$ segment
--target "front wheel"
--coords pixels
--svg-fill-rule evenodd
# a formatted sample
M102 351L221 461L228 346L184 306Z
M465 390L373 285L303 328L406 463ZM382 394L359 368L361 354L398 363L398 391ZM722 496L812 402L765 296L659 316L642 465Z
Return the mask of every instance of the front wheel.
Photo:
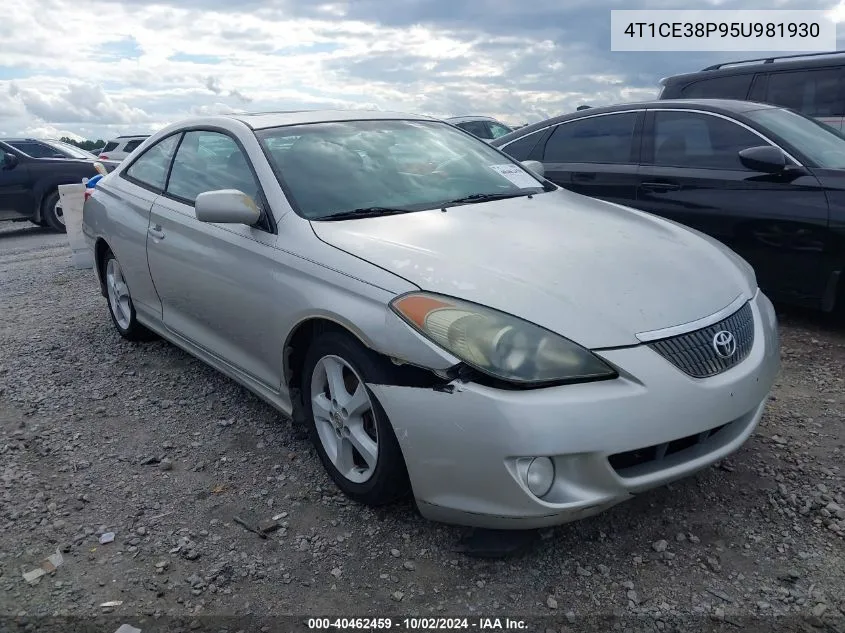
M49 193L44 199L42 206L42 221L52 229L58 232L66 232L65 220L58 190L56 190Z
M384 505L405 496L410 487L402 453L386 414L365 383L382 378L384 372L380 359L349 335L331 332L320 335L312 344L306 356L302 391L306 416L312 441L326 470L341 490L355 501L368 505Z

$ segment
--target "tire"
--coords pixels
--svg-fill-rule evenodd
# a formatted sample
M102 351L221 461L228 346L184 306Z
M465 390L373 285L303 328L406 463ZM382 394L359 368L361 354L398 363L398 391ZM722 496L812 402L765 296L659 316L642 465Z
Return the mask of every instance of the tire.
M326 470L339 488L354 501L371 506L385 505L406 496L411 489L401 450L386 414L373 394L363 383L384 380L385 372L382 360L347 333L329 332L319 335L312 343L306 355L302 381L303 408L310 437ZM341 386L333 391L329 385L327 368L340 367L342 380L332 384ZM346 409L343 404L358 403L361 413ZM369 452L369 459L364 457L365 452ZM338 403L332 408L333 400Z
M112 321L119 334L125 339L132 342L147 341L155 338L155 334L138 322L135 309L119 263L111 250L107 250L104 255L101 268L105 281L107 303Z
M46 195L42 203L42 220L47 226L55 231L63 233L66 232L63 216L59 202L60 198L57 189Z

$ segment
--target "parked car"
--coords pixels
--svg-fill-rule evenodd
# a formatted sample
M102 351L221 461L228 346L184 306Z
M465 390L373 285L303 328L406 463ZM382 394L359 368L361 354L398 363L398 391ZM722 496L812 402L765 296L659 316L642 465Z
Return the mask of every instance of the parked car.
M97 156L75 146L60 141L49 139L19 138L7 138L3 141L9 145L33 158L79 158L89 160L96 160Z
M497 138L513 131L513 128L491 117L479 116L464 116L445 119L448 122L482 139L489 140Z
M660 218L561 190L484 142L435 119L382 112L334 111L193 118L160 130L144 149L100 180L83 209L83 231L95 255L97 276L115 329L127 340L158 334L248 387L281 411L306 424L325 468L343 492L361 503L384 504L413 491L423 516L480 527L527 528L556 524L592 515L639 492L693 473L738 449L757 424L780 363L774 308L757 286L752 269L725 246ZM421 164L440 163L427 172L406 173L397 158L414 148ZM204 152L227 143L230 152Z
M845 308L845 135L791 110L751 102L723 100L681 100L649 102L590 109L538 123L492 142L517 160L537 160L544 163L546 178L573 191L646 211L688 225L727 244L754 266L762 289L774 299L831 311Z
M98 172L94 166L96 159L93 155L90 159L74 158L34 157L20 150L5 140L0 140L0 220L28 220L40 226L47 226L59 232L65 232L64 218L58 192L58 185L82 182L83 178L95 176ZM16 143L17 139L12 139L11 143Z
M149 135L124 135L108 141L99 154L100 159L109 161L120 162L138 147L147 139Z
M821 53L810 53L743 60L712 65L699 72L668 77L662 80L661 99L693 98L698 99L735 99L769 103L790 108L809 116L817 118L839 130L843 129L845 118L845 84L842 79L845 68L845 51Z

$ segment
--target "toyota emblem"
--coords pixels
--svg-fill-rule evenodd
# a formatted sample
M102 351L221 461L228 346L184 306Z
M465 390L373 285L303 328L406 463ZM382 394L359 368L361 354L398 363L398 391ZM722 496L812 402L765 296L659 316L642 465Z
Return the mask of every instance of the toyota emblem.
M722 358L729 358L735 354L737 347L736 338L731 332L723 330L715 334L712 340L713 347L717 354Z

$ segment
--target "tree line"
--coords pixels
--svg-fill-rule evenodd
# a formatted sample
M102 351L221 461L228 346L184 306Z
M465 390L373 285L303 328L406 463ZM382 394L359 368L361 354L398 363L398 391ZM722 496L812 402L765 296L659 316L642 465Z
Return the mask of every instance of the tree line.
M63 137L59 140L65 143L73 145L87 151L102 148L106 143L104 139L78 141L68 137Z

